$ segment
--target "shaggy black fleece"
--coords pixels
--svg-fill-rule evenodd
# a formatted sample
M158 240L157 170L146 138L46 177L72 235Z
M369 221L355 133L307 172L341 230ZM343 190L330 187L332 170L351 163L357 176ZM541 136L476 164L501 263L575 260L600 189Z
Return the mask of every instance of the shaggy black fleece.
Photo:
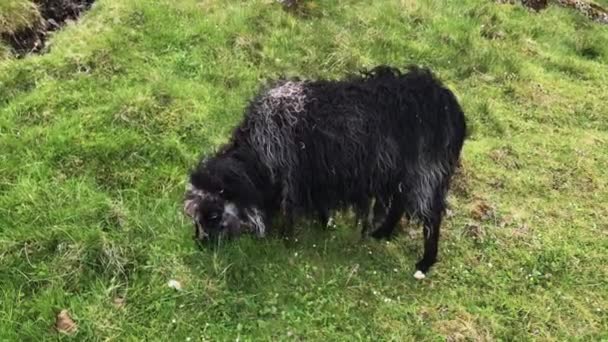
M424 230L424 256L416 265L423 276L436 261L440 227L446 204L445 200L451 178L458 163L466 132L465 116L455 96L427 69L410 66L405 72L386 66L379 66L369 71L341 80L281 80L266 88L249 104L243 122L234 130L231 141L214 155L204 159L191 174L184 209L194 219L198 238L233 236L249 231L262 237L278 213L286 218L286 227L292 227L295 218L316 218L325 223L334 211L352 208L363 223L364 233L375 223L371 235L377 238L389 238L402 215L421 220ZM373 203L375 216L371 219L369 213Z

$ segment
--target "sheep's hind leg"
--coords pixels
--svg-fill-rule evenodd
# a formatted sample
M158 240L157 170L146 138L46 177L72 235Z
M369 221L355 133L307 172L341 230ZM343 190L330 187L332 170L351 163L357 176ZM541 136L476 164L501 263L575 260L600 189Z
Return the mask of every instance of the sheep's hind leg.
M422 259L416 263L416 271L414 275L415 279L422 279L426 277L426 274L436 261L438 252L438 246L440 234L440 228L445 208L444 192L439 188L434 191L431 207L429 209L428 213L422 215L424 243L424 253Z
M385 219L381 226L372 233L371 236L377 239L388 239L392 237L395 227L402 217L405 211L405 202L403 196L395 196L390 204L388 212Z

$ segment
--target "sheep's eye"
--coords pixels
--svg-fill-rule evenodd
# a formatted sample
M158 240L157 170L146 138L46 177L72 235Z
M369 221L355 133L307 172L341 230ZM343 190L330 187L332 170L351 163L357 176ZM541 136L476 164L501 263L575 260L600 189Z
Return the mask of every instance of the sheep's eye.
M215 221L219 219L220 215L217 213L213 213L209 215L208 218L209 221Z

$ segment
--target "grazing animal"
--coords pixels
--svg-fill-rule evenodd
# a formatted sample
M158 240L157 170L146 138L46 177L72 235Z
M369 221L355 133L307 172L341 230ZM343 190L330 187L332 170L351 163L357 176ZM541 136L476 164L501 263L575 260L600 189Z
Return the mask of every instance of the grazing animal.
M458 163L466 132L465 117L455 96L428 69L409 67L405 73L389 66L380 66L342 80L280 80L266 88L249 104L243 121L233 132L231 140L214 155L205 159L191 172L184 203L185 212L194 220L196 238L200 240L216 240L221 237L234 237L246 232L261 237L266 235L273 220L279 215L284 218L284 227L290 230L296 218L316 218L324 224L336 210L352 209L363 224L363 235L373 228L371 235L376 238L390 238L396 225L404 214L422 222L424 235L424 255L416 265L415 278L422 278L436 261L441 222L446 206L445 200L451 178Z

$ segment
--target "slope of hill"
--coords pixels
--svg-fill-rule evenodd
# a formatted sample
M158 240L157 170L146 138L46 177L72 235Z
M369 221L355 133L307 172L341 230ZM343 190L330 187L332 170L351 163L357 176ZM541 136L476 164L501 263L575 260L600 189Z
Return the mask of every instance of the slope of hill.
M518 6L479 0L313 1L297 12L286 11L274 1L152 0L98 0L78 22L69 24L52 36L49 53L15 59L0 51L0 340L39 340L54 337L55 316L65 308L79 329L71 333L76 339L243 340L418 340L422 339L595 340L608 337L608 176L608 29L570 10L553 6L537 14ZM245 105L262 80L282 74L306 77L333 77L381 63L400 65L414 63L429 66L456 92L464 107L472 133L464 147L463 166L450 196L452 216L445 221L438 263L426 281L415 281L411 274L421 248L420 229L403 224L403 233L391 243L361 242L348 217L339 217L336 231L301 225L293 246L273 238L262 241L243 239L214 251L196 249L191 241L192 227L180 212L186 174L199 155L217 149L240 119ZM166 285L176 279L183 286L179 292Z

